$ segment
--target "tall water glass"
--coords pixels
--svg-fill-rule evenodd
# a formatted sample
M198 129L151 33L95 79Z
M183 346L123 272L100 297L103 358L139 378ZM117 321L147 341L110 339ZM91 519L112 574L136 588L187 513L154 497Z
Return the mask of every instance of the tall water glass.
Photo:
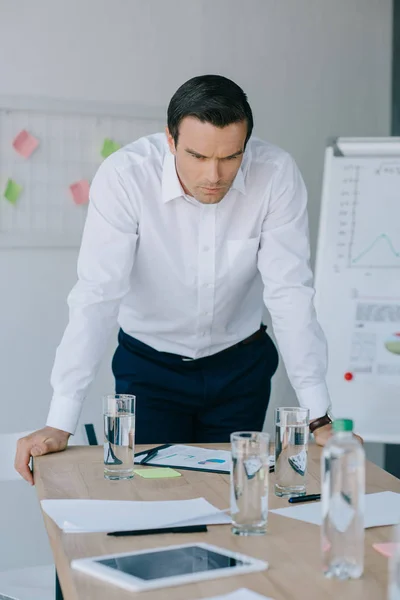
M134 449L135 427L135 396L118 394L114 395L108 395L103 398L104 442L104 477L112 480L129 479L133 477L134 473Z
M269 435L262 432L236 432L231 434L232 465L231 476L231 504L232 532L237 535L258 535L266 533L268 509L269 452Z
M275 494L278 496L298 496L305 495L306 491L307 457L308 451L309 425L309 409L294 407L287 408L282 407L275 409Z

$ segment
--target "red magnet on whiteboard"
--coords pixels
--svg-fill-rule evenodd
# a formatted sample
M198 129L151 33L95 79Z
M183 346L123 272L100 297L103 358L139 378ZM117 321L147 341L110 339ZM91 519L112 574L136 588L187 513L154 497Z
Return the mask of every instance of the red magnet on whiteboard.
M347 372L346 374L345 372L344 379L347 381L351 381L353 378L353 374L351 372Z

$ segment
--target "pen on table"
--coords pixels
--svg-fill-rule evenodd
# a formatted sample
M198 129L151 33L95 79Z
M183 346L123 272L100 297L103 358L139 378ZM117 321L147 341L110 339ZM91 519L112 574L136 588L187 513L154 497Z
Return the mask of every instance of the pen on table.
M151 450L146 454L146 455L140 462L141 465L145 464L148 462L157 455L159 449L155 448Z
M307 495L289 498L289 503L298 503L312 501L320 500L321 498L321 494L310 494L312 495Z
M206 525L195 525L191 526L172 527L153 529L139 530L123 531L119 531L107 533L108 536L113 536L118 537L127 536L134 535L132 536L146 535L168 533L200 533L208 531Z

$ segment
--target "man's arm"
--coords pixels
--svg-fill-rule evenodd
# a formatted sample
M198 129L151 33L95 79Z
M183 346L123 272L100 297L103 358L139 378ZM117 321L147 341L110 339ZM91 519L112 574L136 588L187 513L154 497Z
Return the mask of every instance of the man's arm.
M26 480L32 483L33 479L28 466L30 457L65 449L70 434L75 431L85 397L96 373L112 330L116 323L120 302L129 289L130 277L138 234L138 224L137 213L120 176L113 163L114 157L110 157L99 169L91 186L89 207L78 262L78 281L68 297L69 311L69 322L57 351L51 378L54 393L49 412L46 427L18 441L15 467Z
M313 301L314 297L313 278L309 263L309 242L307 208L307 194L303 180L293 159L288 155L277 169L270 190L268 213L263 223L258 261L258 266L264 285L264 301L271 315L274 331L285 365L290 380L301 406L309 408L311 421L325 414L330 402L325 380L327 367L327 346L324 334L316 318Z
M113 166L111 161L106 161L98 171L91 187L89 207L78 262L78 281L68 297L69 313L69 322L57 351L51 378L54 393L46 425L74 433L84 400L90 385L94 378L113 328L116 324L120 302L129 289L131 272L138 236L137 231L138 227L137 216L119 174Z

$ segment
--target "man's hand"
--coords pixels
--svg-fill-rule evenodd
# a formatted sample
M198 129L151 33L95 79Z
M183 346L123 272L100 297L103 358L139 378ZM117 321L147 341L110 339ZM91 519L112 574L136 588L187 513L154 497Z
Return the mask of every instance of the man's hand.
M61 451L67 447L68 441L71 434L67 432L51 427L45 427L18 440L14 467L23 478L32 485L34 484L32 472L29 467L30 457L35 457L49 453Z
M315 430L313 434L317 445L321 446L325 446L325 445L333 434L332 425L328 424ZM359 435L352 434L357 438L359 442L363 444L363 440Z

